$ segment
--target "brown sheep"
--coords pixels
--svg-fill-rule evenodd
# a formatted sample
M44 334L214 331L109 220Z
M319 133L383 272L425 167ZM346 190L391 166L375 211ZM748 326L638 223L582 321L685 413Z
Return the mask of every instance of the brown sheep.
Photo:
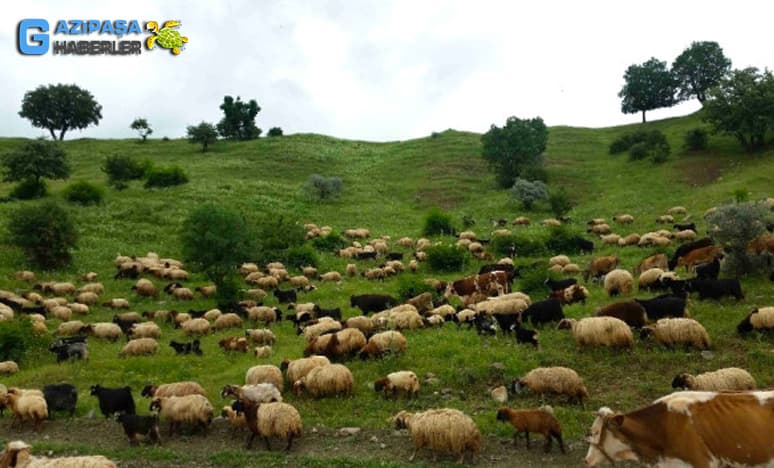
M525 436L527 449L530 449L529 432L541 434L546 438L545 449L546 454L551 450L552 438L557 439L562 453L567 453L562 439L560 423L553 414L553 410L549 407L542 407L538 409L515 410L507 407L503 407L498 410L496 420L503 422L509 422L515 428L514 437L514 445L517 445L518 435L523 432Z
M608 273L616 268L619 262L619 258L616 256L604 256L592 260L584 274L584 279L586 280L598 278Z

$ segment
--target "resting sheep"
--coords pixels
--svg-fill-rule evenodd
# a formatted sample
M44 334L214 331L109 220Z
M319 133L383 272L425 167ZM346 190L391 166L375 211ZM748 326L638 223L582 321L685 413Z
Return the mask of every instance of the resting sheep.
M558 441L562 453L566 453L561 434L561 427L552 410L550 407L543 407L536 409L517 410L505 407L501 407L497 412L496 419L502 422L508 422L515 428L514 437L514 445L517 445L518 435L524 433L527 449L530 449L529 432L541 434L546 438L545 449L546 454L550 451L551 445L554 438Z
M385 377L374 382L374 389L377 393L383 391L386 397L395 397L402 392L406 397L411 398L416 396L420 389L420 384L415 373L411 371L399 371L390 373Z
M672 388L676 388L694 391L744 391L756 389L756 383L753 377L746 370L738 368L725 368L714 371L701 374L694 376L687 373L678 374L672 381Z
M710 338L706 330L700 323L693 319L685 318L668 318L658 320L655 325L643 327L641 334L641 338L645 338L652 335L660 343L670 348L676 345L681 344L695 347L701 350L708 349L711 345Z
M633 345L633 335L628 325L623 321L617 318L611 317L587 317L579 320L573 319L564 319L558 324L558 329L571 329L574 338L580 349L582 349L586 346L599 346L620 347L632 349Z
M574 370L564 367L540 367L530 371L521 378L512 382L512 391L520 393L525 387L538 395L551 394L565 395L570 399L577 399L581 404L584 398L588 397L588 392L582 380Z
M470 451L473 459L481 449L481 434L474 421L468 416L456 409L442 408L444 409L432 409L417 413L402 411L395 415L393 419L397 428L401 429L406 428L411 434L415 449L408 461L413 461L419 449L426 447L434 451L449 453L457 457L457 463L463 463L466 451Z

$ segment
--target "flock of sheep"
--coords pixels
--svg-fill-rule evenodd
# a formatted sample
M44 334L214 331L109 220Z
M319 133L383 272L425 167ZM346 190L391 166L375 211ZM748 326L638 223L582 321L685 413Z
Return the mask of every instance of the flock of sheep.
M545 267L563 279L546 281L548 298L533 301L529 295L510 289L519 271L510 257L485 265L478 274L453 281L425 280L438 294L424 293L404 302L380 293L351 296L350 305L363 313L345 318L340 308L324 309L319 304L299 302L299 296L326 282L339 283L358 276L374 281L418 271L432 240L403 237L393 244L412 250L412 258L405 264L402 253L391 250L390 237L372 238L367 228L344 231L352 244L337 253L350 261L341 273L306 267L294 276L280 263L245 263L239 268L245 282L245 299L228 310L154 310L141 313L121 310L133 308L127 298L100 299L106 290L95 273L84 274L80 288L69 282L38 282L34 272L18 271L15 278L35 285L25 292L0 291L0 320L30 320L34 332L47 335L55 322L54 339L49 348L58 362L89 359L88 339L128 340L117 353L121 356L156 355L164 325L178 329L188 340L169 344L177 354L201 354L200 338L214 332L239 331L218 341L224 352L252 352L259 360L272 356L277 336L269 327L283 321L291 321L302 339L303 358L282 361L282 366L256 365L246 371L244 385L225 385L220 396L235 399L220 412L235 427L250 432L247 447L259 436L270 449L270 438L283 439L287 451L303 429L300 412L282 398L287 383L296 397L306 393L314 398L347 396L354 391L356 378L345 363L354 356L364 359L405 352L410 343L403 331L440 327L451 320L483 334L513 334L518 342L539 346L539 333L526 326L552 326L570 331L579 348L603 346L630 349L636 344L634 330L667 346L711 347L708 332L685 309L689 293L698 292L700 299L742 295L738 279L717 279L722 248L696 236L695 226L675 224L675 232L664 229L643 234L617 235L603 219L590 220L588 232L599 237L601 243L622 247L680 245L671 259L662 253L645 259L631 272L620 266L618 256L595 257L584 269L564 254L551 257ZM217 413L204 388L196 382L173 382L145 388L141 395L150 399L151 416L138 416L130 388L91 387L105 417L116 414L133 446L141 436L160 444L159 423L168 423L170 436L184 425L205 430ZM396 427L409 429L416 450L426 448L454 455L461 462L467 452L475 456L481 448L481 433L472 418L457 409L442 408L413 413L402 411L391 418ZM182 262L150 253L141 257L118 256L115 260L115 279L132 279L131 293L139 298L167 295L182 304L197 297L212 298L217 291L211 284L191 289L182 284L190 279ZM41 390L0 387L0 408L10 407L16 426L30 420L38 431L53 410L74 411L78 393L72 384L51 384ZM575 370L556 366L536 368L491 393L495 400L505 404L510 393L527 389L539 395L561 395L581 403L590 393ZM550 407L518 410L502 406L495 419L513 425L515 436L524 433L529 447L529 432L544 435L548 451L554 438L565 452L561 428ZM755 379L744 369L729 368L694 376L684 373L673 378L672 387L699 390L746 390L756 388ZM599 308L592 317L565 318L562 306L585 300L598 280L609 297L628 296L637 288L669 291L652 299L622 299ZM422 390L418 376L409 369L396 369L373 383L374 390L392 398L413 398ZM774 306L754 309L737 328L740 333L774 329ZM471 231L460 233L457 245L482 260L493 260L484 241ZM0 459L29 459L29 445L19 441L8 444ZM774 237L769 233L754 241L750 249L765 256L774 253ZM116 309L111 322L88 321L94 307ZM328 235L331 228L307 224L307 238ZM659 223L671 223L686 210L677 207L657 219ZM11 361L0 363L0 375L19 372L19 365ZM699 277L683 280L674 270L682 266ZM630 214L612 218L621 227L635 222ZM93 463L73 466L115 466L98 456ZM515 230L531 222L525 217L512 220ZM359 262L375 260L380 266L360 267ZM574 277L583 273L585 287ZM501 227L493 235L511 232ZM588 240L578 247L588 250Z

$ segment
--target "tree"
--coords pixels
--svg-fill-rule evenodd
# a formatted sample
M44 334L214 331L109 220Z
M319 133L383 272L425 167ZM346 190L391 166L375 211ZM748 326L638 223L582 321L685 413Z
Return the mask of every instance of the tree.
M493 124L488 132L482 135L482 155L487 161L491 169L495 171L498 185L503 188L511 187L517 177L521 175L523 171L531 166L542 165L542 160L541 156L546 147L548 136L548 129L540 117L524 120L512 116L508 118L504 127L500 128Z
M30 261L37 266L46 269L65 266L71 262L71 250L75 247L78 237L74 224L66 211L53 201L47 201L35 206L24 206L11 213L8 220L8 230L10 242L25 251Z
M36 89L25 93L19 115L30 120L34 127L48 129L53 140L57 139L55 131L59 131L59 140L62 140L67 131L73 129L83 129L92 124L97 125L102 117L101 113L102 107L94 99L91 93L73 84L69 85L58 84L56 85L40 86Z
M41 179L45 178L54 179L67 179L70 173L65 151L56 143L39 139L30 141L13 151L2 156L2 163L5 168L4 181L9 182L19 181L32 187L42 188L37 195L41 196L45 194L45 187Z
M194 144L198 143L202 144L202 152L206 152L208 150L208 146L216 141L218 133L212 123L202 122L199 125L187 127L187 137L190 143Z
M764 147L766 133L774 120L774 77L770 71L766 70L761 72L756 68L748 68L743 70L735 70L721 80L718 86L710 90L707 100L704 105L704 120L712 124L714 133L723 133L735 136L743 147L749 152Z
M535 201L544 200L548 198L548 192L546 184L540 181L529 181L525 179L517 178L511 190L513 197L522 203L524 209L529 210L533 208Z
M677 83L679 93L678 98L685 101L695 96L703 105L707 98L707 91L718 84L723 77L730 71L731 61L724 56L722 48L716 42L706 41L702 42L694 42L677 57L672 66L672 72Z
M218 132L223 138L241 140L248 140L258 138L261 133L261 129L257 128L255 124L255 119L257 114L261 109L255 100L251 100L248 102L243 102L239 96L235 101L231 96L224 96L224 100L220 107L224 113L224 117L217 125Z
M642 112L642 122L646 122L646 111L664 107L672 107L676 102L675 96L676 90L675 78L667 68L666 62L662 62L655 58L652 58L640 65L632 65L628 67L624 75L625 84L618 95L622 100L622 112L626 114Z
M130 127L132 130L136 130L141 138L142 138L142 142L145 142L148 136L153 133L152 129L145 118L137 118L131 123Z
M279 127L274 127L270 128L267 134L267 136L272 137L279 136L283 136L283 132L281 128Z

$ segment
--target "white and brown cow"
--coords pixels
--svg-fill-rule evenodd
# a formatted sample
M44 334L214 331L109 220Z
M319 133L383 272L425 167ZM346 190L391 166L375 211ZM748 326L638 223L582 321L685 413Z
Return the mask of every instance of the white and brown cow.
M616 413L606 407L600 409L591 429L590 446L585 459L587 465L591 466L625 460L632 460L658 467L681 467L708 468L732 466L737 467L774 467L774 391L753 391L749 392L676 392L661 398L649 406L626 414Z
M508 273L504 271L495 271L487 273L481 274L468 277L449 283L445 293L445 298L452 295L465 296L478 292L488 295L495 295L500 291L506 293L510 293L510 281L508 277Z

